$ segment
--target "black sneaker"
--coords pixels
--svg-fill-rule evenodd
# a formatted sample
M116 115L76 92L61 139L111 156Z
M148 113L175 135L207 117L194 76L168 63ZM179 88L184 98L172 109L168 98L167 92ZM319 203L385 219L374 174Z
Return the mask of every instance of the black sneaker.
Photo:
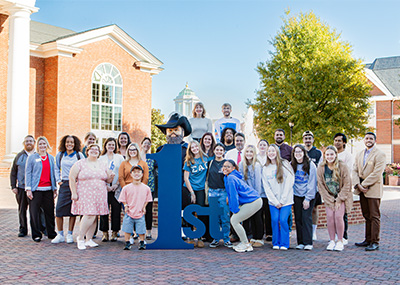
M233 246L232 242L230 241L228 241L224 243L224 246L230 248L234 247Z
M133 239L136 240L140 237L138 236L140 235L136 234L134 236L133 234Z
M131 249L131 245L130 241L126 241L125 244L124 250L130 250Z
M27 235L25 233L21 232L19 232L18 237L24 237Z
M41 238L39 237L37 237L33 239L35 242L40 242L41 240Z
M272 236L267 236L265 240L268 242L272 242Z
M144 242L145 241L141 241L140 240L138 249L141 250L145 250L146 248L146 246Z
M152 240L152 235L147 235L146 238L146 240Z
M219 241L214 239L210 244L210 246L209 244L210 248L215 248L219 246Z

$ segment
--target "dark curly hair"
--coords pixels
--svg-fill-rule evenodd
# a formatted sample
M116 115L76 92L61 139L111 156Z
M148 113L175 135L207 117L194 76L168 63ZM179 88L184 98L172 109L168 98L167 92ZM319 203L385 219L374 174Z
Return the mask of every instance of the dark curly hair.
M79 152L81 151L81 142L79 138L77 136L73 135L65 135L60 141L58 149L61 152L66 152L66 142L67 138L73 138L74 142L74 151Z

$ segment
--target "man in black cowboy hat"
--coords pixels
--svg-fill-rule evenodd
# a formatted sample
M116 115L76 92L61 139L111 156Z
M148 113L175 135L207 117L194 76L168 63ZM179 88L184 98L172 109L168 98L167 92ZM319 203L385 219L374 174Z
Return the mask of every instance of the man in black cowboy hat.
M187 148L188 144L182 140L183 138L189 136L192 130L191 126L188 120L185 116L182 116L177 113L173 113L170 117L167 123L163 125L156 125L166 136L167 144L180 144L182 148L182 182L183 180L183 167L186 155ZM184 209L187 205L191 204L190 197L187 193L182 193L182 209ZM158 153L164 146L160 146L157 150Z

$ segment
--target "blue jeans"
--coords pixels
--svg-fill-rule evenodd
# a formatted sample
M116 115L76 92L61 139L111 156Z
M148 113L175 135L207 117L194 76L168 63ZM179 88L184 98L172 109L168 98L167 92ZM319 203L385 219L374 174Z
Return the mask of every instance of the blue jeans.
M292 205L283 206L279 209L274 206L270 205L269 204L271 216L272 234L273 232L272 241L273 246L276 246L289 248L290 243L289 232L289 228L288 219L290 215L292 209Z
M222 230L223 234L223 238L224 242L226 242L230 240L229 236L230 230L230 214L229 207L226 201L227 197L227 193L225 189L224 188L216 189L211 189L211 187L208 191L209 197L209 199L218 199L218 203L219 205L223 210L223 215L218 216L219 220L219 224Z

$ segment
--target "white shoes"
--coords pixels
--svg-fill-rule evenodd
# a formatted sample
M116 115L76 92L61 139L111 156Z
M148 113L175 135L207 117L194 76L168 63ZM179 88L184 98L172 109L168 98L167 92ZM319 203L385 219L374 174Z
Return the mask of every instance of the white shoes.
M74 242L73 237L73 235L71 234L67 234L66 241L68 244L73 243Z
M302 244L300 244L296 246L296 249L298 250L302 250L306 247Z
M304 250L312 250L313 249L313 245L305 245Z
M334 240L330 240L330 241L326 249L326 250L331 251L333 251L335 248L335 241Z
M278 246L273 246L272 249L275 250L279 250L281 248Z
M77 237L77 245L78 249L82 250L86 249L85 242L84 240L79 240Z
M287 249L288 251L288 248L283 246L282 246L278 249L286 251Z
M65 239L63 235L59 234L57 234L57 236L50 242L54 244L65 242Z
M343 242L339 241L338 241L335 246L334 249L336 251L343 251L344 247L344 246Z
M343 239L343 245L348 245L348 240L344 238Z
M130 240L130 244L133 245L134 244L134 240L132 236L131 235L129 242Z
M243 243L241 241L238 245L234 246L233 245L233 249L237 252L246 252L253 251L253 248L250 243Z
M93 239L91 239L83 244L86 246L87 248L87 246L92 247L98 247L99 245L92 240Z

